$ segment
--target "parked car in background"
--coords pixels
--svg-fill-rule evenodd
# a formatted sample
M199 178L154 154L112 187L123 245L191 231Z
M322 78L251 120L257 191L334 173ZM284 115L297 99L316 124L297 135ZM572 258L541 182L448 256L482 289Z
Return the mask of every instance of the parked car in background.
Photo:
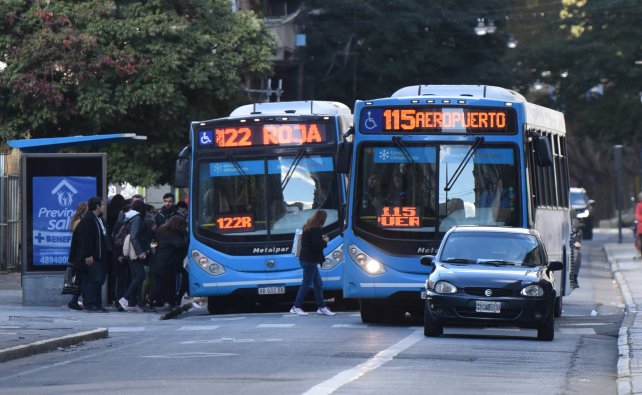
M593 236L593 225L594 227L593 208L594 200L588 198L587 192L584 188L572 187L570 190L570 201L571 207L575 212L576 217L579 221L582 228L582 235L583 239L590 240Z
M556 295L553 272L563 268L562 262L556 261L549 262L541 237L537 231L520 228L468 226L458 226L450 229L444 237L436 255L421 257L421 264L432 268L425 286L424 335L432 337L442 335L444 326L470 325L485 326L513 326L537 329L537 339L549 341L554 339L554 307Z

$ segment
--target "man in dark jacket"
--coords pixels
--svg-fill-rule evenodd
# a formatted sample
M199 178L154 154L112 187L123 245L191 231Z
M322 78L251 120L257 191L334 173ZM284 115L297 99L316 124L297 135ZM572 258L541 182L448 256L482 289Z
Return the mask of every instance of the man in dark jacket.
M163 197L163 205L156 213L154 218L155 222L158 227L162 225L168 221L170 217L178 214L178 209L174 202L174 195L170 193L165 193Z
M107 242L107 231L101 217L103 212L103 202L101 197L92 197L88 202L88 209L87 213L80 222L77 227L79 239L76 248L78 248L78 252L74 254L79 260L78 264L83 272L81 285L84 309L88 312L108 312L108 310L102 306L101 288L105 280L105 266L109 255Z

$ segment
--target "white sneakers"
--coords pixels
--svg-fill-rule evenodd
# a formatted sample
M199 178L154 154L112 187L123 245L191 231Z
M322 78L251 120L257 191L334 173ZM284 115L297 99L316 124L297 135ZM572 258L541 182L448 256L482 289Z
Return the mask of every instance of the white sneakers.
M138 306L129 306L128 300L123 297L121 298L120 298L118 302L122 308L126 311L136 311L136 313L139 309Z
M333 316L336 314L327 307L322 307L317 310L317 314L319 314L329 316Z
M301 309L295 306L294 306L290 309L290 313L296 314L302 316L306 316L309 314Z
M327 307L322 307L317 310L317 314L329 316L333 316L336 314ZM301 309L301 308L294 306L290 309L290 313L296 314L302 316L306 316L309 314Z

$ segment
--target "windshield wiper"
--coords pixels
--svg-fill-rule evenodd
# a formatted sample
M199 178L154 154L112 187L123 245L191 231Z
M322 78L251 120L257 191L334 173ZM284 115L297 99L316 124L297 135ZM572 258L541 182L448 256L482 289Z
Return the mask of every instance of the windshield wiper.
M476 263L481 264L486 264L496 266L513 266L516 264L513 262L511 262L503 260L481 260L481 259Z
M247 177L247 174L246 174L237 160L232 154L233 153L228 152L227 155L230 160L236 169L239 173L241 175L244 177Z
M426 188L429 192L431 189L431 182L421 170L419 164L413 159L406 146L403 142L401 136L393 136L392 140L397 146L400 150L408 162L413 165L413 168L417 174L417 172L421 172L421 175L423 179Z
M444 190L446 192L450 191L468 163L473 156L476 151L481 145L484 141L484 137L478 136L462 160L462 162L458 166L450 179L451 180L447 180Z
M285 189L290 180L293 175L296 168L305 154L305 150L306 149L303 148L299 149L299 150L287 172L281 184L281 191L282 193Z
M475 263L475 261L473 260L462 258L450 258L443 261L441 262L448 263Z

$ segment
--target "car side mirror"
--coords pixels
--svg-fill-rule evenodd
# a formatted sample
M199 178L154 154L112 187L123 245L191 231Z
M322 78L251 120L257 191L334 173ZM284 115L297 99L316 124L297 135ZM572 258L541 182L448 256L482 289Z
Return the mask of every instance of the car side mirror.
M547 266L547 270L550 271L559 271L563 269L564 268L564 264L560 261L550 261Z
M434 259L435 261L435 256L431 255L421 256L420 261L421 265L429 267L431 269L429 273L429 274L433 272L435 270L435 266Z

